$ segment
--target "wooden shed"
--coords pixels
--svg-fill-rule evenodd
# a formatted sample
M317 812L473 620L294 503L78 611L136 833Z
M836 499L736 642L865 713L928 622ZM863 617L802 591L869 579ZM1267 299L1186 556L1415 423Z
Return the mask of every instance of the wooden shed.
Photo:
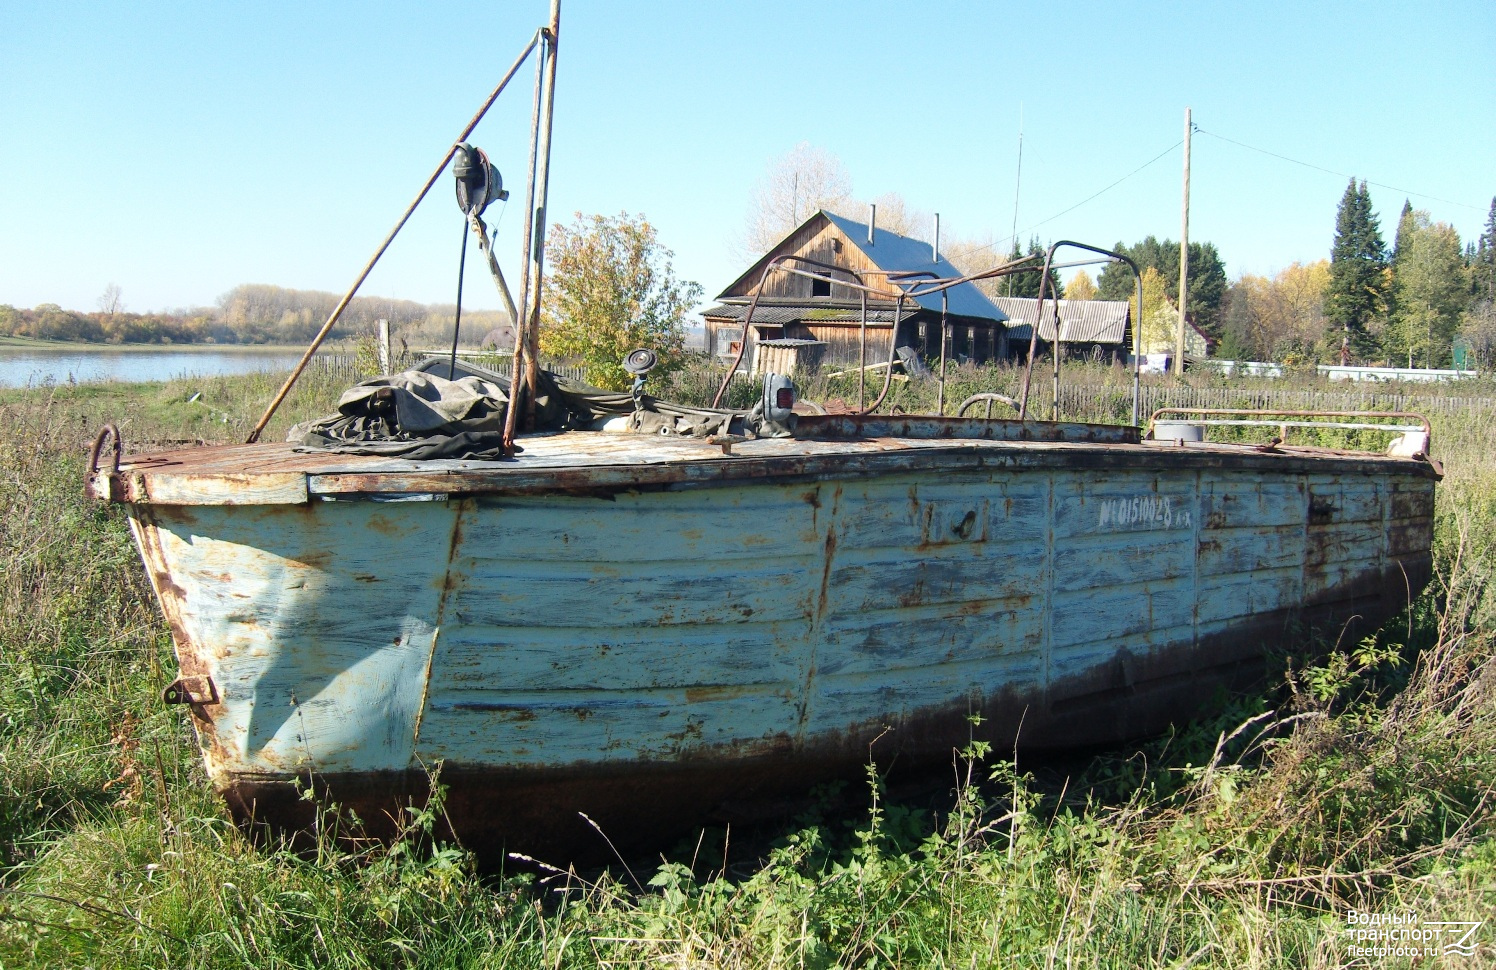
M855 271L877 292L869 299L867 337L869 364L885 358L900 289L888 282L890 273L928 272L937 277L955 277L963 274L928 243L885 230L870 231L867 224L819 210L744 272L718 296L719 304L704 311L707 351L721 358L736 357L749 304L761 280L764 288L753 316L750 344L779 340L806 340L823 342L822 364L855 365L860 357L861 317L859 292L848 286L781 272L763 280L764 268L773 258L790 253ZM920 356L933 360L939 357L944 319L947 358L981 362L1008 357L1006 315L971 283L947 289L943 307L940 293L906 300L899 324L898 345L912 347ZM745 363L756 371L763 369L745 357Z
M753 373L775 373L785 375L803 375L813 373L818 370L825 356L828 344L822 340L793 338L763 339L758 342L753 362Z
M1073 359L1092 359L1107 362L1126 362L1132 353L1131 303L1124 301L1045 299L1043 319L1039 322L1038 344L1046 354L1055 340L1057 315L1059 322L1059 339L1067 357ZM1026 356L1039 308L1037 298L995 297L992 301L1009 316L1009 334L1015 357Z

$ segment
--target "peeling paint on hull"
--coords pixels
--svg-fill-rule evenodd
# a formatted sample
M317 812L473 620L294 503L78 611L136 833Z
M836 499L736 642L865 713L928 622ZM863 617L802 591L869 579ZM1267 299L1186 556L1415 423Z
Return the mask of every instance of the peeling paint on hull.
M970 712L984 715L977 734L1004 745L1059 749L1143 737L1198 712L1217 690L1264 678L1264 650L1294 625L1371 629L1398 611L1429 579L1434 475L1420 462L1304 451L1271 455L1222 446L1166 447L1123 442L903 441L765 444L762 457L709 462L657 442L607 443L634 453L633 488L620 487L621 471L553 460L544 441L529 439L531 464L308 466L306 457L258 450L233 481L271 475L246 506L206 502L223 470L165 456L126 466L137 538L173 633L183 675L212 678L216 700L190 705L210 775L240 817L293 828L310 820L292 782L310 777L373 825L428 790L424 767L440 762L455 834L490 859L509 848L548 858L577 857L600 844L576 812L594 817L616 843L660 844L688 826L752 812L830 778L855 777L867 762L942 763L971 736Z

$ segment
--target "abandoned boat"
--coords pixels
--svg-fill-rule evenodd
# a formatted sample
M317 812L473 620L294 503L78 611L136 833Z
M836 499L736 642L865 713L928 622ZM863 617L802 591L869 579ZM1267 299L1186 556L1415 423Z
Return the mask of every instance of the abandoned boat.
M357 814L376 835L427 794L437 767L453 834L488 859L513 849L549 858L603 847L583 813L617 844L660 843L691 825L744 816L824 780L859 776L867 764L942 764L971 737L1038 750L1146 737L1198 712L1222 689L1267 677L1266 653L1294 629L1369 631L1402 609L1429 578L1434 484L1427 423L1402 417L1389 454L1190 440L1208 422L1294 425L1308 416L1197 415L1176 431L1031 420L1022 401L1018 419L877 414L880 399L851 413L789 417L793 388L771 380L759 408L779 429L750 435L731 416L705 436L638 417L666 413L637 389L609 405L626 417L525 434L521 402L537 400L532 330L519 329L513 379L466 370L467 379L493 379L506 427L499 452L428 458L259 442L124 456L117 430L96 442L88 487L98 499L123 504L173 638L180 669L165 698L188 708L212 780L239 818L293 829L313 821L307 785ZM537 320L539 259L523 293L524 320ZM553 72L556 15L535 41ZM531 172L532 211L544 212L544 179ZM921 278L902 285L936 294L953 281ZM469 175L488 161L469 152ZM843 274L836 284L875 289Z
M1198 712L1220 689L1265 677L1264 652L1293 627L1373 630L1428 581L1435 468L1423 459L1296 448L1143 440L1134 428L936 417L827 415L801 418L793 438L756 438L723 448L702 439L583 431L523 437L524 451L508 462L301 454L285 443L195 449L138 456L97 472L94 489L125 506L174 641L182 674L167 694L190 709L211 777L240 816L296 826L311 819L297 784L311 780L368 822L424 795L437 763L456 835L483 854L509 847L541 853L596 838L577 814L584 811L618 842L717 819L876 763L943 761L972 735L1041 750L1143 737Z

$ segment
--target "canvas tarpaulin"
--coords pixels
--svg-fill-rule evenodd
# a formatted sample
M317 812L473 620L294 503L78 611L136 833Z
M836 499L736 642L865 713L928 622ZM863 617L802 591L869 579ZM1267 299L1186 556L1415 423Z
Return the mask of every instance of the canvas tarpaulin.
M423 367L367 380L347 390L340 399L337 414L295 426L287 438L302 449L418 459L447 458L497 459L502 457L502 431L509 400L509 378L487 369L464 363L456 380L449 380ZM756 412L725 411L674 405L643 394L637 403L630 393L604 391L542 370L536 396L536 431L585 430L614 417L627 415L629 432L703 437L730 432L766 436L788 433L762 420Z

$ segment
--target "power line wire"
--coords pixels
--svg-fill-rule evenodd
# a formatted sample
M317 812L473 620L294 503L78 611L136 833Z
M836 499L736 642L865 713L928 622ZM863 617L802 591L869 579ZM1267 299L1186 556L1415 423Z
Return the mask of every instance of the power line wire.
M1356 177L1340 172L1241 142L1213 132L1207 131L1196 126L1195 131L1240 147L1314 170L1348 179ZM1479 212L1481 207L1438 197L1428 194L1367 179L1363 179L1367 184L1414 196L1469 209Z
M975 252L985 249L992 249L1018 239L1022 236L1077 209L1121 184L1149 167L1183 145L1182 139L1125 175L1077 203L1006 238L975 248L970 252Z

